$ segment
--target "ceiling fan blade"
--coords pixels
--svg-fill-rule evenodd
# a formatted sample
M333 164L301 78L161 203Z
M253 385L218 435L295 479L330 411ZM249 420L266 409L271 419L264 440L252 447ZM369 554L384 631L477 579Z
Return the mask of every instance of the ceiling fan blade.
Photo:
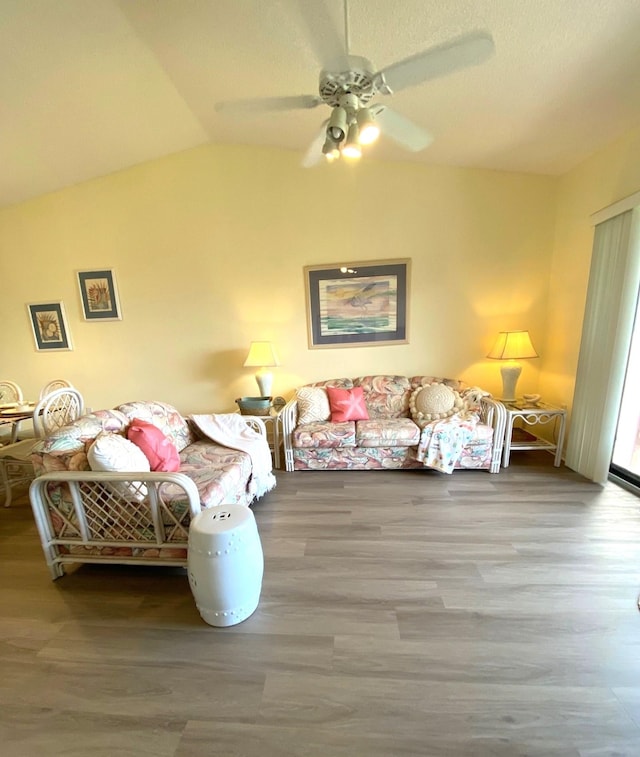
M392 64L378 72L387 86L392 92L416 85L428 80L440 77L461 69L484 62L493 54L495 47L492 36L488 32L478 31L457 38ZM384 92L384 86L380 88Z
M385 106L377 106L371 109L375 116L375 120L380 126L382 132L391 139L406 149L413 152L417 152L426 148L433 140L432 136L425 130L397 112Z
M259 98L224 101L219 102L215 106L216 111L224 113L246 113L275 112L302 109L308 109L313 108L322 103L321 98L315 95L300 95L298 96Z
M317 61L321 67L345 71L349 70L349 66L346 35L343 37L329 11L326 0L297 0L296 4L301 16L301 25L305 28L306 36L314 52ZM347 10L345 5L344 12L346 17Z
M321 129L307 150L302 161L302 166L305 168L311 168L321 162L324 156L322 151L326 137L326 126L329 120L326 120L323 124Z

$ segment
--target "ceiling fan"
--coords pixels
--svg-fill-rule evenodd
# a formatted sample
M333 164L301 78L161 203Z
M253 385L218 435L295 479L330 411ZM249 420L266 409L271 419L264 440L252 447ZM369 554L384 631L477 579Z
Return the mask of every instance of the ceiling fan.
M314 108L324 104L331 108L330 116L323 122L321 130L307 151L302 162L304 167L314 166L325 157L329 162L339 157L356 158L361 156L362 146L373 142L381 132L405 149L416 152L425 149L432 141L430 134L420 126L382 103L372 102L377 95L391 95L395 92L485 61L494 53L493 37L486 31L474 31L418 53L377 70L368 59L350 54L348 0L343 0L344 34L342 39L334 26L324 0L297 0L298 7L322 65L319 78L318 95L303 95L226 101L215 104L218 111L231 113L272 112Z

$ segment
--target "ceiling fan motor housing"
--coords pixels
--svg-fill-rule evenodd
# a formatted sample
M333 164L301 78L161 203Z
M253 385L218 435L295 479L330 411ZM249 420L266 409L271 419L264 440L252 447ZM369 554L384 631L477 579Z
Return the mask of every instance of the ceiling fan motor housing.
M341 99L346 94L354 95L357 99L359 107L365 107L378 91L377 81L378 77L371 62L365 58L358 56L349 56L350 69L346 71L333 71L326 69L321 71L319 83L319 93L322 100L331 107L335 107L341 104Z

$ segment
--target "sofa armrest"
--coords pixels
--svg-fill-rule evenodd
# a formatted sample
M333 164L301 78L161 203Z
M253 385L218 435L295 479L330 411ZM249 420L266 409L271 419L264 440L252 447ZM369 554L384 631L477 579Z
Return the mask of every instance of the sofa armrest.
M202 510L196 484L186 474L165 472L126 472L58 471L38 476L30 485L30 500L46 561L54 579L63 575L62 562L74 562L71 552L79 547L113 548L132 547L142 550L153 548L186 548L188 543L188 526L191 519ZM128 490L137 491L140 501L121 495ZM166 564L174 564L175 560L168 558Z
M298 417L297 406L297 399L293 398L285 405L280 414L280 419L282 431L284 455L285 459L285 470L291 473L294 469L292 437L292 433L296 426Z
M490 471L492 473L498 473L500 469L506 428L506 408L502 403L489 397L482 397L480 403L480 418L482 423L493 428L493 440Z

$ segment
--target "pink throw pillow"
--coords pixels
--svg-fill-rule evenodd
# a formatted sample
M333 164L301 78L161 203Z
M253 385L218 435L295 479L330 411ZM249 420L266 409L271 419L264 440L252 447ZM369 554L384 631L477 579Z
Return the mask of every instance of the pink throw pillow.
M146 421L134 418L131 422L127 431L127 438L141 449L149 461L152 471L177 472L180 467L179 454L175 445L158 427Z
M356 387L352 389L345 389L333 387L327 387L326 391L328 395L331 412L331 422L340 422L362 420L369 420L369 415L365 402L362 387Z

